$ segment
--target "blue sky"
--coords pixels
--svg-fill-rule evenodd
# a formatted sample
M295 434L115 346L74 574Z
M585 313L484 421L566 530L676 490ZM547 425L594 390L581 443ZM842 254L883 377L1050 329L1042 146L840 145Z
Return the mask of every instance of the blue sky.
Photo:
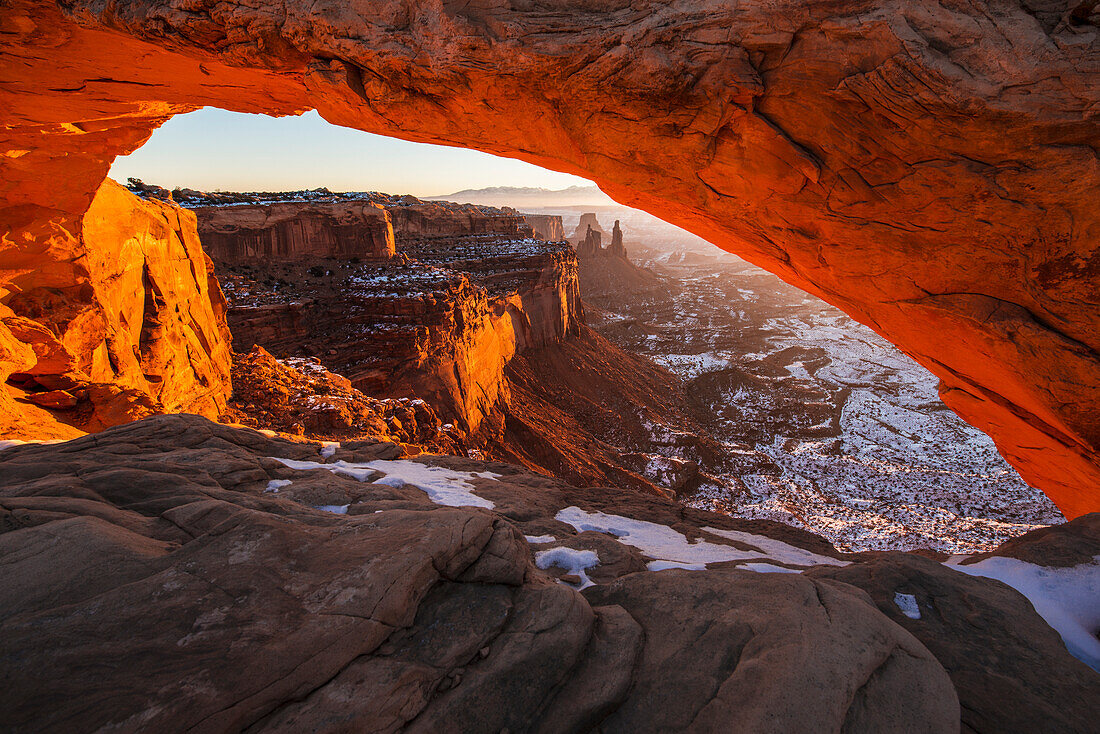
M159 129L144 146L128 156L115 160L110 176L124 183L129 176L169 188L186 187L202 190L264 190L273 191L327 187L333 190L374 190L419 196L441 195L465 189L495 186L528 186L555 189L591 183L575 176L546 170L527 163L465 149L409 142L330 125L314 111L298 117L275 118L207 108L189 114L176 116Z

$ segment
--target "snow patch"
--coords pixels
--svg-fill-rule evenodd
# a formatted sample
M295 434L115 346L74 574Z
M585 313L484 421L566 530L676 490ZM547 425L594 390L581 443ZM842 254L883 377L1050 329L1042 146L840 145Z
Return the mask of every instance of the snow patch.
M346 515L349 507L350 507L349 503L344 505L327 505L313 506L313 509L341 515Z
M689 563L673 561L656 560L647 563L647 570L652 571L657 571L673 569L692 570L706 570L706 564L702 563Z
M599 557L595 551L587 550L578 550L565 547L558 547L536 553L535 557L536 567L545 570L553 566L563 569L569 573L577 576L581 579L580 590L595 585L588 577L585 571L599 564Z
M789 568L768 563L753 562L744 564L738 567L760 573L801 573L801 570Z
M474 477L495 480L502 476L492 472L467 472L426 465L406 460L380 460L364 463L339 461L328 463L270 457L290 468L298 470L321 469L363 481L374 479L379 474L385 475L373 483L396 487L409 485L424 491L435 504L450 506L473 506L491 509L495 506L493 502L473 494L475 488L470 482Z
M1069 652L1100 673L1100 640L1096 635L1100 627L1100 556L1095 556L1093 562L1065 568L1043 567L1012 558L994 556L970 565L945 564L953 569L970 575L996 579L1014 588L1030 601L1038 614L1055 630L1060 634Z
M542 535L536 536L524 535L525 539L528 543L535 544L541 544L553 542L557 539L554 535Z
M487 471L479 472L467 472L426 465L406 460L379 460L366 464L369 468L386 474L385 480L396 479L424 491L435 504L451 506L472 506L490 509L496 507L493 502L473 494L475 487L470 483L473 478L496 480L502 475Z
M340 461L332 463L325 463L307 460L298 460L275 457L270 457L292 469L301 470L308 470L319 469L328 471L335 474L347 476L362 482L377 476L378 472L370 468L369 464L363 464Z
M616 537L619 542L637 548L656 562L672 563L677 565L648 564L649 571L667 568L688 568L694 570L703 570L707 564L731 561L752 560L773 561L805 566L820 565L848 565L843 561L818 555L773 539L748 533L705 528L705 532L755 546L760 550L745 550L700 539L690 542L685 535L665 525L601 512L588 512L573 505L558 512L555 518L572 526L580 532L589 531L603 532Z
M340 448L340 442L336 441L322 441L321 444L320 455L324 458L329 458L333 456L338 448Z
M278 493L281 488L289 485L293 482L290 480L285 480L275 479L269 481L264 491L268 493Z
M711 527L703 527L706 532L757 547L773 560L783 563L794 565L809 566L819 565L846 566L849 562L818 554L769 537L735 530L724 530Z
M921 619L921 613L916 599L914 595L896 592L894 596L894 603L905 616L911 619L917 620Z

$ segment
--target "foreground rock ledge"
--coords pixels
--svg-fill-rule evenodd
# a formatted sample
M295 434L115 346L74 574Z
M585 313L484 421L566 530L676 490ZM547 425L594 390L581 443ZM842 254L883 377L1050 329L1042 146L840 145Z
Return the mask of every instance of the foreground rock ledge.
M284 115L316 107L331 122L408 139L463 145L590 177L614 198L676 223L822 297L878 331L940 377L944 402L990 435L1027 481L1045 490L1070 517L1100 508L1100 307L1095 286L1100 270L1100 167L1096 153L1100 64L1093 5L1012 0L943 5L899 0L740 2L668 0L515 4L493 2L368 4L361 12L343 3L116 2L17 0L6 5L0 29L0 142L6 158L0 173L0 294L61 285L42 282L81 250L80 221L114 156L131 151L170 116L206 105Z
M703 527L751 532L838 561L841 555L816 536L771 522L739 521L616 489L579 489L505 465L426 456L430 465L497 475L477 481L476 494L497 504L495 510L438 506L412 485L375 484L322 470L294 470L271 458L364 462L396 456L394 444L347 443L325 460L316 444L293 443L190 416L159 416L65 443L14 447L0 452L0 722L11 731L420 731L427 732L716 731L734 722L745 732L934 731L1087 731L1100 699L1100 677L1071 656L1022 596L998 582L967 576L912 554L863 554L804 573L760 573L732 568L646 572L637 550L603 533L579 532L554 518L564 506L613 513L697 536ZM525 535L553 535L562 547L597 549L602 563L590 572L597 584L581 594L536 568ZM1017 556L1078 560L1100 552L1100 516L1011 544ZM888 606L896 587L918 594L925 619L914 622ZM310 505L341 505L344 516Z

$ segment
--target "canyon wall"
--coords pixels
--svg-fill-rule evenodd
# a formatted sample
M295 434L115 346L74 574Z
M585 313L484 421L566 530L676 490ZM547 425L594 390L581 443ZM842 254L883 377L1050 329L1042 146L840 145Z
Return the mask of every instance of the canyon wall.
M442 202L422 201L409 196L410 203L403 202L388 207L395 232L401 235L414 237L449 236L475 234L517 234L524 217L514 212L508 212L493 208Z
M0 341L20 359L7 361L5 405L0 406L0 429L6 437L69 437L159 412L192 412L215 418L225 406L230 384L230 339L225 318L225 301L197 237L195 216L165 202L140 200L110 179L101 185L81 223L75 252L52 267L35 268L34 264L4 259L8 293L2 306Z
M535 236L546 241L556 242L565 240L564 230L561 215L551 215L525 214L521 214L525 223L531 227Z
M51 3L16 0L5 5L2 33L0 217L0 256L30 265L45 280L78 252L81 221L114 156L131 151L169 116L210 104L241 111L289 114L313 108L334 123L418 141L463 145L592 178L611 197L688 229L838 306L889 339L941 378L943 401L994 438L1005 457L1072 517L1100 506L1100 305L1095 284L1100 270L1100 178L1095 111L1100 97L1097 17L1089 3L1068 14L1055 4L1016 0L947 5L901 0L743 3L666 0L522 6L477 1L454 6L415 2L364 11L309 2L238 4L71 0ZM26 357L12 353L5 370Z
M298 259L308 256L357 257L369 259L385 259L394 256L395 246L393 224L386 209L376 204L350 201L338 201L324 204L274 203L267 205L248 205L228 207L198 207L193 209L199 223L199 232L204 249L217 261L240 264L269 258L280 259Z
M405 242L401 252L414 258L411 262L363 263L325 259L289 264L258 263L243 269L223 268L220 274L231 302L229 321L237 350L244 351L258 344L278 355L309 354L318 356L328 368L347 377L356 388L372 396L421 398L433 406L444 420L452 421L467 433L501 430L484 422L501 422L509 391L503 370L518 350L549 345L575 332L582 319L575 255L567 248L540 247L519 252L516 247L532 248L530 241L499 238L463 243L462 239L434 237Z

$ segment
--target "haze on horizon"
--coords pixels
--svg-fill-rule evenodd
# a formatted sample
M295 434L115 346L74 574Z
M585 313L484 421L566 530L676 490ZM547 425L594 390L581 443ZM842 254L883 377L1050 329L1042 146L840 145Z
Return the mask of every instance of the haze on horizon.
M265 115L237 113L210 107L174 117L156 131L142 148L115 160L109 175L120 182L132 177L171 189L176 187L231 191L283 191L325 187L335 191L373 190L396 194L410 194L422 198L487 187L532 187L552 189L594 185L586 179L545 169L528 163L464 148L410 142L332 125L312 111L297 117L274 118Z

